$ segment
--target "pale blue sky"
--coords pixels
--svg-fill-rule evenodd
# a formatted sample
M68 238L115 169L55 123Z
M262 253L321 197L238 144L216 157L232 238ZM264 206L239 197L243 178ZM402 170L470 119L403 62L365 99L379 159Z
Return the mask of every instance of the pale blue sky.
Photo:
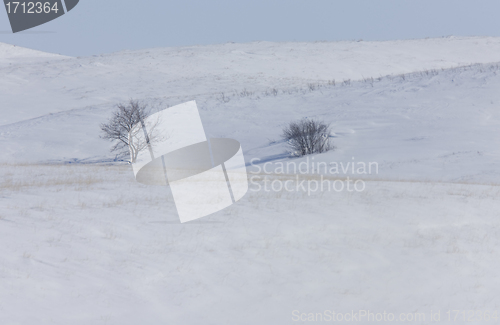
M450 36L500 36L500 0L279 0L182 0L176 1L154 0L80 0L79 5L69 13L53 21L25 32L11 34L6 11L0 9L0 41L45 51L75 56L79 56L145 48L233 42L267 41L366 40L387 40Z

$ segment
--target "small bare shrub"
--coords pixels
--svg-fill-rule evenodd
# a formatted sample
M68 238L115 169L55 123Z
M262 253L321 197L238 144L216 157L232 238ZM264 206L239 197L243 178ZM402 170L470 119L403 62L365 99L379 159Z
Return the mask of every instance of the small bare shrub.
M323 153L333 148L330 143L330 126L327 124L321 121L307 119L303 119L299 121L290 122L283 130L282 137L289 145L295 155L302 156L315 153Z

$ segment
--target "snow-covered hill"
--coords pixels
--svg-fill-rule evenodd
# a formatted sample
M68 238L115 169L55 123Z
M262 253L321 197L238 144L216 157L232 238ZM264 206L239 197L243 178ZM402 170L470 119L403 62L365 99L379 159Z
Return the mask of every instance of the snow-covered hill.
M54 60L60 60L68 57L60 55L38 51L30 49L4 43L0 43L0 65L3 69L5 66L14 65L16 66L21 65L28 65L32 63L40 62L44 62Z
M429 324L431 315L440 312L441 324L454 324L454 310L475 312L471 324L485 324L477 319L488 311L492 324L499 314L498 243L500 224L500 38L445 38L388 42L272 43L231 44L124 52L84 58L60 57L2 45L0 49L0 147L0 324L193 324L293 324L335 312L345 314L366 312L418 319L412 324ZM137 184L130 166L114 163L109 143L99 138L99 125L109 117L116 103L138 98L158 109L196 99L207 134L213 137L229 137L241 141L247 163L256 157L272 171L282 162L323 162L327 163L378 162L378 175L325 175L333 180L349 176L366 180L366 189L360 192L263 190L266 184L262 179L252 182L249 193L235 205L198 221L180 225L169 188ZM321 119L332 124L334 151L305 158L290 158L279 135L285 123L304 117ZM299 175L305 181L321 181L320 174ZM294 175L271 175L269 180L294 179Z
M410 179L499 183L500 139L498 132L500 101L500 80L498 63L463 64L470 62L500 61L500 39L491 38L441 39L389 42L354 42L299 44L252 43L173 49L159 49L75 59L62 59L41 64L9 66L2 69L12 84L3 88L2 101L14 105L1 117L6 121L15 121L0 126L0 141L3 151L0 161L9 163L60 162L101 162L113 160L115 156L109 153L110 144L99 138L99 125L108 118L116 103L132 98L140 99L159 109L193 99L197 101L207 133L214 137L233 137L242 143L247 161L259 157L262 162L286 160L286 147L280 141L281 128L289 121L303 117L320 118L332 124L336 150L320 156L317 161L377 161L380 166L379 179ZM30 117L19 121L21 116ZM457 65L461 68L446 68Z
M412 72L418 70L447 68L474 63L500 62L500 38L479 38L454 38L377 42L270 43L266 42L142 50L79 58L64 58L43 63L0 64L0 99L3 106L11 113L0 116L0 125L12 123L72 109L90 106L108 107L128 98L160 98L175 103L198 98L211 94L246 89L250 92L270 87L301 86L311 82L334 80L338 82L348 79L356 80L364 78Z

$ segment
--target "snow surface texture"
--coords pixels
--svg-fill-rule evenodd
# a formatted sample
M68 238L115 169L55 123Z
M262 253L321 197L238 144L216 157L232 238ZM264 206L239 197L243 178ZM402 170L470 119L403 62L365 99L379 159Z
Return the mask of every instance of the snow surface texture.
M294 324L292 312L319 313L329 310L344 313L362 309L377 313L424 313L427 319L412 324L429 324L430 313L441 309L441 324L447 324L447 310L500 311L497 246L500 226L500 134L500 38L445 38L391 42L271 43L231 44L124 52L84 58L68 58L0 44L0 97L4 114L0 115L0 257L0 324ZM99 124L107 120L116 103L136 98L160 109L195 99L208 136L240 140L248 164L253 157L272 164L271 171L281 162L304 162L307 158L290 158L280 137L282 127L289 121L305 117L322 119L332 124L334 151L308 158L320 163L379 162L379 174L360 176L368 181L364 192L252 191L234 206L193 223L180 225L169 188L136 184L131 167L117 164L109 150L110 144L99 138ZM310 180L319 180L319 175L300 175ZM332 178L360 175L325 175Z
M447 310L498 310L500 283L498 268L500 237L499 205L500 191L499 186L397 182L367 182L367 190L361 193L316 192L310 196L303 192L250 192L238 203L218 213L191 223L180 224L173 203L166 188L146 186L136 183L129 167L74 165L57 166L5 166L1 168L0 200L0 257L0 324L7 324L279 324L293 324L292 311L320 313L327 310L345 313L361 309L379 313L425 313L428 320L411 324L429 324L430 312L440 310L443 321ZM437 324L456 324L442 321Z

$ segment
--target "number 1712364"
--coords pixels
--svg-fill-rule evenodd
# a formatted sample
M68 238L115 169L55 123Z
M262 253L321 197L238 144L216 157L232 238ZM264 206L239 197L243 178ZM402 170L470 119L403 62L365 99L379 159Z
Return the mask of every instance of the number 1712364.
M59 9L57 2L53 3L47 2L6 2L6 6L8 14L14 13L33 14L52 13L50 12L57 13Z

